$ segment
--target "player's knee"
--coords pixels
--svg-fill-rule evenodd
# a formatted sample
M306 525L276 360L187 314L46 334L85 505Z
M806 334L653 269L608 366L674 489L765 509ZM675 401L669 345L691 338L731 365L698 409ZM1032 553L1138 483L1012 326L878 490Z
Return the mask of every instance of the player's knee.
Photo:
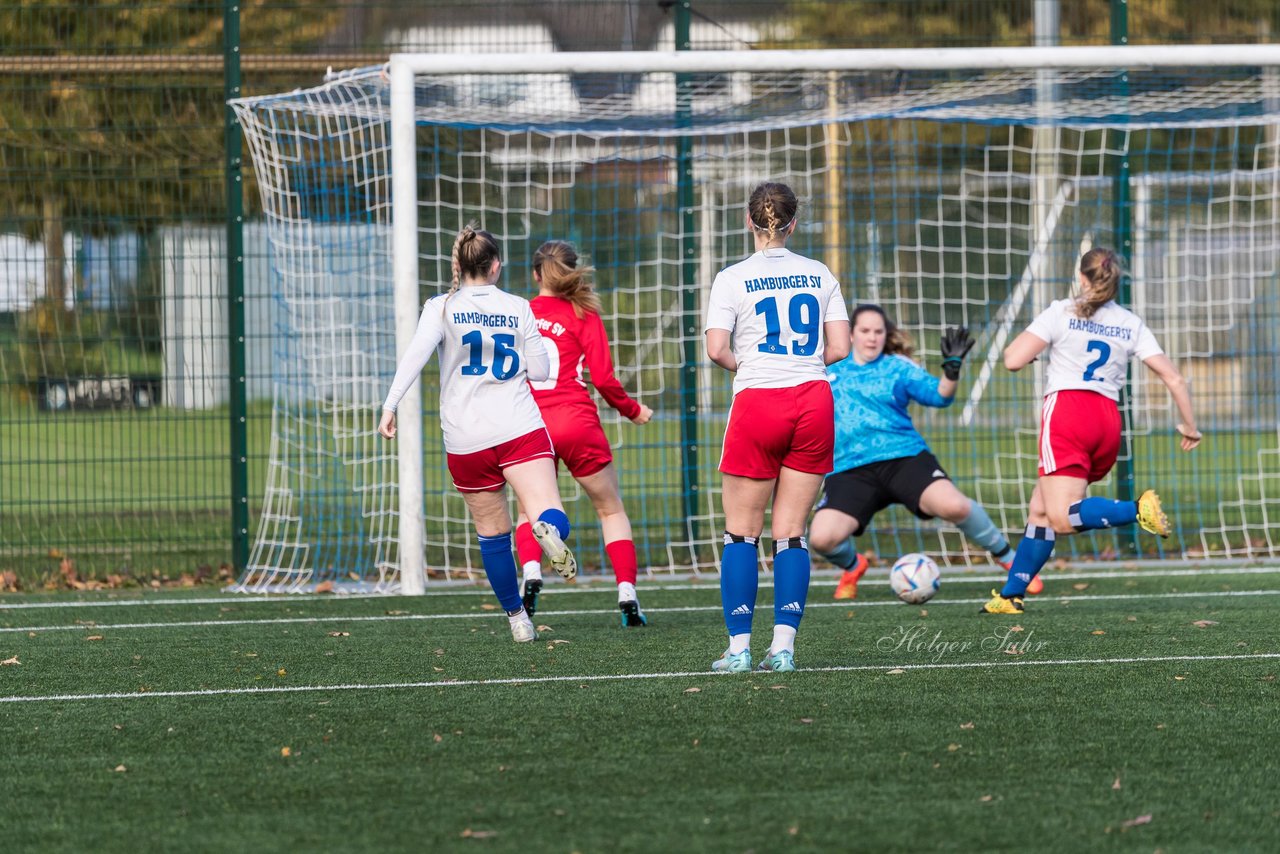
M936 511L936 515L953 524L963 523L970 515L973 506L967 497L961 495L947 498Z
M809 548L814 551L821 553L826 553L831 551L839 545L841 538L836 538L830 530L818 529L810 529L807 538Z
M1058 534L1062 535L1075 533L1075 529L1068 517L1068 514L1064 511L1052 511L1046 514L1048 525Z

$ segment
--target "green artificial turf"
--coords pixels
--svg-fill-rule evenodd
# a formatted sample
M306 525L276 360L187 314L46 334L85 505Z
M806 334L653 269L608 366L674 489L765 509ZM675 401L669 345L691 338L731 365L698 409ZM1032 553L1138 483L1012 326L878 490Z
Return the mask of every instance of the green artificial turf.
M802 673L714 676L706 670L725 644L717 587L640 585L651 626L621 630L610 585L550 585L534 622L546 627L537 643L516 646L486 589L456 589L424 597L251 599L228 594L0 598L0 660L0 698L37 697L30 702L0 702L6 850L814 851L821 850L1263 850L1273 845L1280 806L1274 747L1280 740L1276 676L1280 671L1280 570L1191 574L1173 563L1164 570L1048 573L1048 590L1015 619L976 613L993 582L976 573L949 573L939 597L922 608L892 602L882 574L868 576L853 603L833 603L831 577L816 579L796 652ZM764 586L753 648L758 660L768 646L772 590Z

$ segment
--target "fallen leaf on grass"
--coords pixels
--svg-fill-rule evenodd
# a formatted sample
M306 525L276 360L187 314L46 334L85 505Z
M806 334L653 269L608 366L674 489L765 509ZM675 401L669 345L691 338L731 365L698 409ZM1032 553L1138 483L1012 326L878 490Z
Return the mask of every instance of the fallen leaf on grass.
M1177 681L1183 681L1187 678L1183 675L1175 675L1174 678Z
M979 797L980 802L990 802L993 800L993 796L989 794Z
M1106 631L1102 630L1095 630L1091 632L1091 634L1097 636L1106 634Z
M905 673L905 670L900 668L895 668L887 671L886 675L900 675Z
M316 586L313 592L317 594L333 593L335 588L333 581L324 581Z
M102 635L92 635L85 638L86 641L100 641L104 639Z
M127 767L123 764L121 764L116 766L113 771L122 773L127 771Z
M433 672L444 672L445 668L437 667L433 666Z
M700 693L702 689L698 687L691 687L684 690L683 693L688 694L696 693Z
M443 741L443 737L439 733L433 734L433 740L435 743L439 743Z
M1201 628L1205 628L1209 626L1218 625L1218 621L1206 620L1198 620L1193 622L1192 625Z
M1010 627L1008 631L1011 633L1019 633L1025 630L1021 625L1015 625Z
M555 645L560 645L572 643L568 640L564 639L554 639L550 641L550 644Z
M972 722L965 722L960 725L960 729L965 730L972 730L975 728L975 724Z
M461 838L476 839L487 839L496 837L499 832L491 830L473 830L470 828L465 828L460 835Z
M497 610L498 606L491 603L483 603L479 606L481 610L490 611Z
M788 686L784 685L773 685L769 687L772 690L786 690Z
M1076 583L1072 585L1072 588L1077 591L1082 591L1087 589L1091 585L1081 582L1083 583Z
M287 672L285 668L280 668L277 672L277 676L284 676L288 673Z
M1122 822L1121 827L1131 827L1143 825L1151 823L1153 817L1151 814L1147 814Z
M335 631L331 631L326 634L330 637L350 637L350 632Z
M1008 647L1003 650L1003 654L1014 656L1022 655L1025 653L1025 649L1020 648L1016 647Z
M799 830L798 826L792 826L788 828L788 834L792 836L798 835Z
M536 625L536 630L541 633L544 632L548 632L548 633L553 631L552 627L545 625Z
M437 656L442 656L445 654L445 650L442 648L438 648L432 651Z
M290 747L285 746L281 748L280 753L281 757L287 758L291 756L292 752Z
M803 717L799 719L799 723L808 724L814 723L812 718Z
M401 616L408 615L410 612L403 610L387 610L384 615L395 616Z
M1112 790L1119 790L1122 788L1121 784L1121 780L1119 776L1117 776L1114 781L1111 787Z
M958 751L961 747L961 745L957 743L950 743L947 748L948 752L953 752Z
M0 662L0 666L20 666L21 663L17 655L11 657Z

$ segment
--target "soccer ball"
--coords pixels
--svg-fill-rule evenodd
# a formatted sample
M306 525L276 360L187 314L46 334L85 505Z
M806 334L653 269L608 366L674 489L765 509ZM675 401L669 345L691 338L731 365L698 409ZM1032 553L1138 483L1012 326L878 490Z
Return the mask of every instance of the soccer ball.
M925 603L935 595L940 586L940 571L935 562L924 554L912 553L900 557L890 571L890 584L895 593L904 603L916 605Z

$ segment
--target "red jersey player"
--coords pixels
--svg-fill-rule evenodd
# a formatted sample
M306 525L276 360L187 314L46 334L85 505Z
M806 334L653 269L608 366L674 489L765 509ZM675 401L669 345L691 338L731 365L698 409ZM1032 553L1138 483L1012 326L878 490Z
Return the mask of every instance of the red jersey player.
M534 253L533 275L541 290L530 303L550 357L550 374L545 380L532 382L534 397L553 442L557 460L562 461L590 498L601 523L605 549L615 573L623 627L647 625L636 594L637 558L629 519L622 503L611 450L583 372L612 407L636 424L648 423L653 410L631 398L616 378L597 297L588 278L592 268L579 268L574 245L564 241L547 241ZM535 612L542 583L540 564L541 550L523 513L517 526L516 546L523 568L522 598L529 613Z

